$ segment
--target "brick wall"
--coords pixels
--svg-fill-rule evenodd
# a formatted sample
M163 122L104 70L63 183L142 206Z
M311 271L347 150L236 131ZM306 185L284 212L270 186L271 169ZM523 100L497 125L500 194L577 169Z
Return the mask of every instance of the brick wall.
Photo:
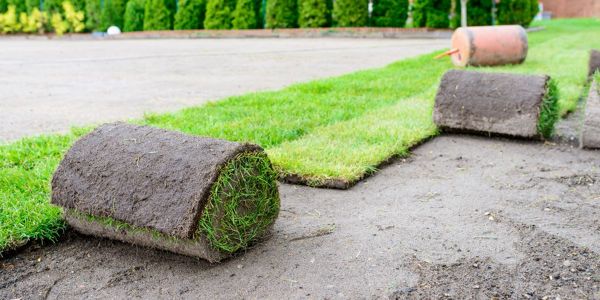
M544 10L547 11L552 12L552 16L555 18L565 18L588 17L600 17L600 0L539 0L544 6Z

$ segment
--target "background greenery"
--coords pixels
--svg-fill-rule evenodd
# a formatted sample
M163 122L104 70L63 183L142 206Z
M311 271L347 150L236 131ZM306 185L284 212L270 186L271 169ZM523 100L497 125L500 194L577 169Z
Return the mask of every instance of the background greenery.
M267 0L266 15L266 28L293 28L297 27L298 19L297 0Z
M221 29L289 28L348 27L361 27L365 26L386 27L405 27L409 18L412 13L412 21L409 25L413 27L454 28L460 26L461 16L460 0L415 0L411 8L408 0L373 0L373 10L369 15L367 0L142 0L68 0L76 11L83 13L85 26L82 30L91 31L104 31L109 27L115 25L125 31L156 30ZM64 20L63 0L0 0L0 33L39 33L56 31L51 20L57 13ZM528 26L538 11L538 0L503 0L497 4L497 13L494 14L491 2L487 0L468 0L468 23L473 26L491 25L495 19L497 24L517 24ZM27 22L43 24L33 30L27 27ZM66 28L74 28L77 26L62 26Z

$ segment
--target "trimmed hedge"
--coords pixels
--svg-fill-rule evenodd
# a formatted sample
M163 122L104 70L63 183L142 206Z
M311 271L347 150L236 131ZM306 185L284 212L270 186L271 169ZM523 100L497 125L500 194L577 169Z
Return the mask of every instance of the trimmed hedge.
M261 28L259 29L265 28L266 7L266 0L254 0L254 4L255 12L257 23L257 28Z
M174 19L174 29L177 30L202 29L204 20L205 14L206 5L205 0L179 0L178 9Z
M7 6L14 5L16 9L16 13L18 14L22 12L26 12L27 10L26 2L23 0L7 0Z
M441 28L448 28L450 24L449 16L451 5L451 0L414 0L413 9L413 26L416 27Z
M231 29L232 14L235 8L235 2L231 0L208 0L206 10L206 16L204 22L204 29Z
M308 28L329 27L331 24L331 10L332 2L329 0L299 0L299 18L298 22L300 28Z
M145 4L143 30L168 30L172 28L172 15L168 5L167 0L147 0Z
M101 25L102 30L106 30L109 27L114 25L122 29L124 24L124 17L126 5L127 0L104 0L104 6L102 9L101 21L102 27Z
M298 17L297 0L267 0L266 17L266 28L293 28L297 27L298 21Z
M49 13L49 14L53 13L62 12L63 8L62 7L62 0L43 0L42 10ZM6 0L9 2L12 0Z
M256 28L257 24L257 20L254 5L254 0L237 0L237 3L232 15L232 29L251 29Z
M145 6L145 0L129 0L126 6L124 21L124 25L123 32L141 31L143 30Z
M86 4L86 0L43 0L40 7L40 0L5 0L9 4L13 4L17 6L17 11L21 11L29 13L35 8L37 8L43 11L50 13L63 13L64 11L62 3L67 1L71 3L73 7L76 11L85 11Z
M101 30L101 0L85 0L85 24L87 30L94 31Z
M40 1L38 0L25 0L26 11L29 15L31 13L34 8L39 8L37 9L42 10L42 8L40 5ZM81 9L77 8L75 9L79 10Z
M367 25L368 19L368 0L335 0L333 7L333 21L335 26L340 27L362 27Z
M468 26L481 26L492 25L493 19L493 15L492 8L493 10L492 2L488 0L469 0L467 4L467 18ZM461 13L462 11L461 0L454 0L455 4L455 12L454 16L451 21L451 28L457 28L461 26Z
M527 0L502 0L498 5L498 22L501 24L517 24L526 27L528 27L537 13L538 9L537 1Z
M404 27L408 16L408 10L409 4L408 0L375 0L373 6L372 16L372 20L371 25L378 27Z

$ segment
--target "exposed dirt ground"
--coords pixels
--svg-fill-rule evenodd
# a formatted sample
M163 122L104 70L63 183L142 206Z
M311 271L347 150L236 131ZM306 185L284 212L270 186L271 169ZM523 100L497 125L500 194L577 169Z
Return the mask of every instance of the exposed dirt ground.
M230 96L254 91L280 88L294 83L338 75L368 68L381 67L404 58L434 51L449 46L448 39L262 39L98 40L46 40L0 39L0 68L8 71L0 73L0 143L35 134L66 131L72 127L141 117L144 113L170 111Z
M600 299L600 152L580 150L565 143L541 143L459 135L444 135L419 146L408 160L399 160L347 191L317 189L281 184L282 210L271 238L236 258L214 265L191 258L68 232L58 244L32 246L1 261L0 278L0 298L187 298L370 298L527 299Z

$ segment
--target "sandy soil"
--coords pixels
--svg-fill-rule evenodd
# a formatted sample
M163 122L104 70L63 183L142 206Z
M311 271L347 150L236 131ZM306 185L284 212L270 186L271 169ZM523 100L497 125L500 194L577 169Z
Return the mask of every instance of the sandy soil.
M458 135L445 135L434 139L417 148L411 158L394 162L372 177L345 191L317 189L281 184L282 210L271 238L236 258L214 265L186 257L68 232L58 244L34 245L1 261L0 282L0 298L192 298L370 298L527 299L600 299L600 152L583 151L566 144L540 143Z
M448 47L450 41L443 39L324 39L214 39L172 40L42 40L0 39L0 67L5 71L0 73L0 143L35 134L67 131L71 126L84 125L140 117L147 112L164 112L252 91L281 88L292 83L337 75L367 68L380 67L401 59Z

